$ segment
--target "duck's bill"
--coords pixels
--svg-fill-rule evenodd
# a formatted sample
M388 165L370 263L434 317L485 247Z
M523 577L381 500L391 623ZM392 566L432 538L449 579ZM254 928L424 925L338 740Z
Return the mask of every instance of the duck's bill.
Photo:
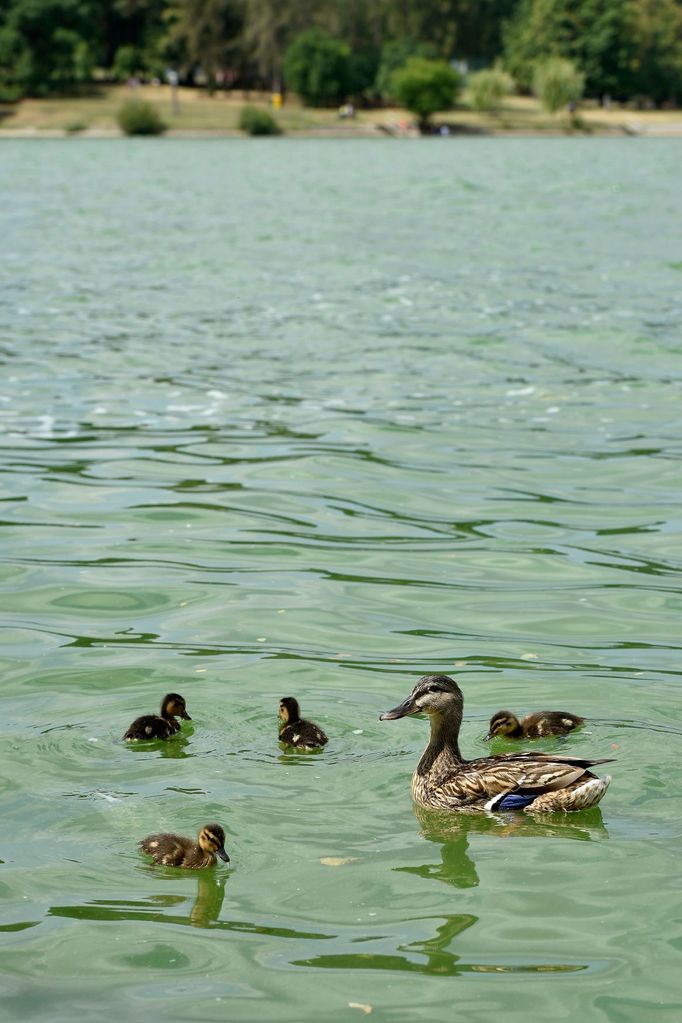
M483 741L489 741L493 739L495 735L491 732L489 732L483 737Z
M217 850L216 854L219 858L225 862L230 862L230 859L224 848Z
M187 720L192 720L191 716L190 716L186 711L181 714L182 719Z
M395 708L381 714L379 720L393 720L414 714L419 713L419 707L412 697L410 696Z

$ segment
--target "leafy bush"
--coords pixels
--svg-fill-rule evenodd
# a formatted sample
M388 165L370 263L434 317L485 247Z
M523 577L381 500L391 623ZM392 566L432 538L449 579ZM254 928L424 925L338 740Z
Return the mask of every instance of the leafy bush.
M570 104L577 104L582 96L584 87L585 77L570 60L558 57L554 57L536 66L533 78L533 92L548 112L554 113Z
M125 82L134 75L139 73L141 69L141 62L138 55L138 50L133 45L121 45L116 51L112 67L112 72L115 79Z
M461 76L445 62L418 57L410 57L403 66L394 71L390 81L391 93L399 103L418 116L422 130L426 129L431 113L452 107L456 95L461 87Z
M160 135L166 130L166 125L153 105L140 99L130 99L125 102L118 111L117 118L121 130L127 135Z
M386 41L381 49L379 64L375 81L375 89L386 101L393 98L391 91L391 79L394 72L405 64L410 57L417 56L427 58L433 58L435 54L433 47L428 44L420 44L408 39L400 39Z
M350 49L346 44L339 42L319 28L310 28L296 37L284 55L283 72L286 85L300 96L306 105L317 106L336 104L346 96L349 90L350 72Z
M275 118L267 111L261 108L250 105L247 105L242 108L239 119L239 128L252 136L279 135L281 130Z
M468 82L473 108L480 112L494 113L498 111L504 97L512 91L513 85L512 78L499 68L491 68L474 73L469 76Z

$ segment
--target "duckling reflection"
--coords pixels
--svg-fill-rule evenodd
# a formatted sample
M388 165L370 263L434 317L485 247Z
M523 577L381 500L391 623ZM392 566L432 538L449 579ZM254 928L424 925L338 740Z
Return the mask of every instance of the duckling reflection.
M192 927L206 928L218 920L223 904L225 893L225 877L216 877L212 872L200 875L197 879L198 883L197 896L191 911L189 921Z
M190 744L190 738L185 734L181 735L175 735L172 743L165 743L159 744L158 752L159 758L172 759L184 759L194 755L190 752L186 752Z
M104 921L141 920L203 928L214 926L238 929L233 925L219 921L225 895L225 878L207 871L197 875L197 892L189 914L181 912L181 906L189 901L187 895L165 894L160 893L137 899L100 899L84 905L64 906L52 906L47 915L71 918Z

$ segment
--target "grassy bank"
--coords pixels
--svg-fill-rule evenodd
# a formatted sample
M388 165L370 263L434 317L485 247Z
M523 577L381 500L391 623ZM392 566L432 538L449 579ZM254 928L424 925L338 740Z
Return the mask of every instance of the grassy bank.
M28 99L14 105L0 105L0 134L64 133L119 134L115 115L121 104L133 94L127 86L105 86L88 96L47 99ZM170 91L168 86L142 86L134 94L155 105L168 125L171 134L193 133L222 135L241 134L237 127L241 108L246 102L268 107L268 96L238 93L216 93L213 97L198 89L179 89L179 112L172 113ZM404 110L387 108L359 111L352 120L340 120L336 111L305 108L290 98L276 116L283 130L289 134L358 136L410 134L410 117ZM435 122L447 124L453 132L492 134L520 133L529 134L560 133L572 130L564 114L552 116L542 110L536 100L530 97L509 96L498 116L478 114L468 103L466 93L457 108L434 118ZM596 134L682 135L682 111L642 111L614 106L608 111L588 102L580 110L578 130Z

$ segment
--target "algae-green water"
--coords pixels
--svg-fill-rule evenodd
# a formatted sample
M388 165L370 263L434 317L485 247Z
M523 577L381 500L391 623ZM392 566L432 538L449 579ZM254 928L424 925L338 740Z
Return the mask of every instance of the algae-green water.
M679 863L682 718L680 687L682 201L680 140L449 140L420 141L6 141L0 146L2 233L0 270L2 607L1 1018L36 1021L159 1020L312 1023L360 1020L489 1022L676 1023L682 1016ZM377 721L426 672L452 673L465 693L462 751L470 758L513 748L482 741L493 710L564 709L587 717L583 730L533 747L613 759L611 786L598 810L552 817L415 814L409 778L426 739L426 720ZM155 830L190 834L212 819L226 826L231 863L203 873L154 868L137 852L136 841ZM172 741L131 748L119 739L134 716L155 710L168 690L184 694L192 719ZM292 694L331 737L321 754L289 754L277 746L277 703Z

